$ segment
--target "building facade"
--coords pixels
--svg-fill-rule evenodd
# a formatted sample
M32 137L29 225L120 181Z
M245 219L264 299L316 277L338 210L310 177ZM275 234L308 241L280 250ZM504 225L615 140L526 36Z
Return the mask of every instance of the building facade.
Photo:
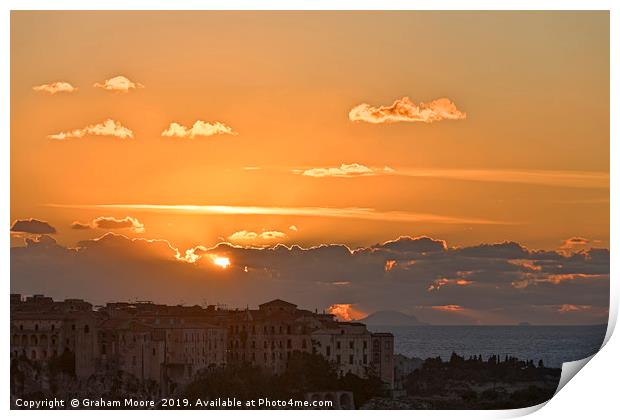
M160 305L149 302L113 302L95 311L89 303L76 299L70 299L60 302L38 295L24 299L18 295L11 295L11 357L47 362L62 355L74 357L76 376L86 378L96 372L121 371L143 381L153 381L161 384L190 382L198 372L231 364L249 364L275 374L284 372L292 355L297 352L319 354L334 365L339 375L354 374L361 377L378 376L390 387L393 383L393 335L385 333L371 334L363 323L337 321L333 315L300 309L294 304L278 299L259 305L258 309L232 310L209 307Z

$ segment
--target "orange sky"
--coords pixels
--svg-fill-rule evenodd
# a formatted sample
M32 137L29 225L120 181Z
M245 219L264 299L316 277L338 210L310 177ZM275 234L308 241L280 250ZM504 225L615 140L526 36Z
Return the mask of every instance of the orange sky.
M34 217L56 226L58 243L69 245L107 232L93 223L98 217L135 218L144 229L123 228L117 231L130 237L163 238L182 249L200 244L210 246L222 241L263 245L278 242L307 245L338 242L357 247L405 235L427 235L447 240L451 246L513 240L534 248L558 249L567 238L578 236L609 246L609 27L607 12L414 13L124 12L12 12L11 24L11 220ZM414 105L448 97L464 117L431 122L416 121L382 122L352 121L349 112L359 105L388 106L407 96ZM81 138L52 139L48 136L102 123L110 118L130 130L133 138L86 134ZM213 124L220 121L223 134L190 138L167 137L161 134L174 122L189 128L198 120ZM137 85L125 93L102 89L105 80L122 75ZM64 81L78 90L51 94L32 87ZM89 225L92 229L71 229L74 221ZM308 176L326 172L337 176Z

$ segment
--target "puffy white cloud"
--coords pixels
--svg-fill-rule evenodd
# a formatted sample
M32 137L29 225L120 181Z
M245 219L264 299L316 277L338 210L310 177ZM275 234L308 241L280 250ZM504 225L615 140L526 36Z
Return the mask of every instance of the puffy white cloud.
M80 129L76 129L69 131L50 135L47 137L56 140L63 140L69 138L81 138L87 135L104 136L118 137L122 139L129 138L133 138L133 130L123 126L119 121L115 121L111 119L108 119L101 123L90 125Z
M56 82L34 86L32 89L36 91L45 92L53 95L57 93L72 93L78 90L78 88L73 86L67 82L60 81Z
M352 121L360 121L377 124L381 123L400 122L421 122L430 123L443 120L460 120L466 118L466 113L460 111L450 99L446 98L440 98L427 103L414 104L407 96L397 100L391 106L380 106L376 107L365 103L359 105L353 108L349 113L349 119Z
M232 129L232 128L220 122L215 122L211 123L200 120L197 120L190 129L178 123L174 122L170 123L169 127L160 134L165 137L190 138L194 138L198 136L202 136L206 137L221 134L226 134L233 135L237 134Z
M141 83L133 82L124 76L120 75L106 80L102 83L97 82L92 86L99 88L110 91L126 93L131 90L144 87Z

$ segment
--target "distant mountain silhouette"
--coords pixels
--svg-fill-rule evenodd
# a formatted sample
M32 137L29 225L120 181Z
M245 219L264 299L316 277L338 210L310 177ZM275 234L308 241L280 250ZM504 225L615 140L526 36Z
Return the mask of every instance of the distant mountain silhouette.
M391 311L388 310L384 311L378 311L371 314L364 318L358 321L364 323L367 325L378 325L401 326L429 325L427 323L421 322L414 316L405 314L397 311Z

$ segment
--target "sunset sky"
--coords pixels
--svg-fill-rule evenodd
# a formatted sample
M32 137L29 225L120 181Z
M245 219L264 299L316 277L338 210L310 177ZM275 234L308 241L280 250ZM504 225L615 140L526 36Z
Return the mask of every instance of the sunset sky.
M173 299L172 303L223 300L244 306L275 295L318 308L341 304L361 315L378 309L395 309L437 322L509 323L523 321L561 323L605 322L609 273L609 15L605 12L77 12L13 12L11 18L11 223L21 220L26 227L13 229L12 290L25 293L47 292L58 297L119 298L130 291L90 284L77 287L68 279L88 276L85 261L77 262L66 253L90 254L110 241L118 251L127 244L140 256L105 277L141 278L127 298ZM425 248L419 256L382 257L377 249L402 236L431 238L442 246L435 251L450 255L450 262L435 262L451 272L411 273L404 277L421 281L418 290L377 286L370 277L352 291L361 262L324 262L319 254L295 269L293 256L269 266L259 252L278 254L277 244L307 248L338 243L373 255L382 277L428 256ZM487 277L506 284L485 284L468 262L453 263L464 249L508 241L522 248L503 262L523 268L535 278L503 269ZM141 268L142 247L156 247L145 252L194 269L164 276L141 293L152 268ZM222 242L243 247L226 250L228 264L214 261L224 256L207 250ZM244 283L243 275L268 276L270 287ZM315 269L322 266L302 287L296 269ZM252 252L260 262L253 266L234 252ZM602 261L587 253L589 248L603 249ZM568 272L564 269L581 257L583 264ZM111 251L105 253L106 267L115 264ZM63 278L63 288L53 282L53 274ZM312 280L316 296L304 293ZM443 313L459 313L461 318L445 318ZM370 290L387 288L373 299ZM318 292L322 281L334 286ZM460 292L440 297L447 288ZM390 290L403 299L394 302ZM545 288L568 287L564 292ZM547 270L554 259L564 259ZM487 294L502 287L498 296ZM40 249L29 256L28 247Z

